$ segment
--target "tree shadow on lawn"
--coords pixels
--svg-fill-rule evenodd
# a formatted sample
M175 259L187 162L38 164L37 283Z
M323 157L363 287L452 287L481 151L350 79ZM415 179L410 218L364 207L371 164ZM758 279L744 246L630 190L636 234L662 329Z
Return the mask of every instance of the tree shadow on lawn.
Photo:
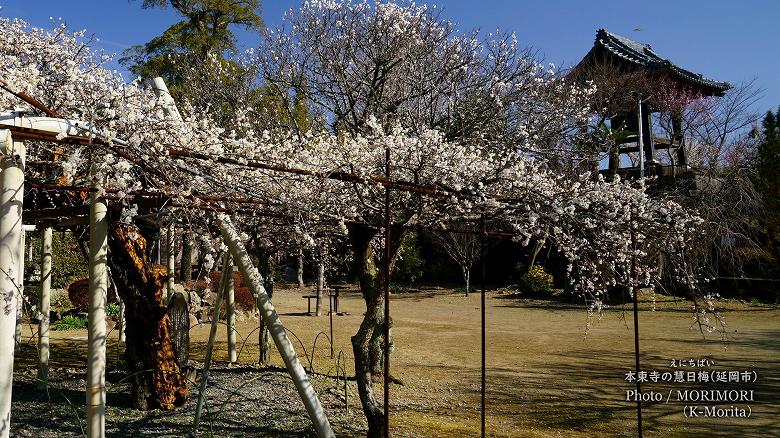
M503 302L496 307L556 310L580 310L584 311L588 309L588 304L580 297L563 293L559 295L550 297L537 297L516 293L501 294L490 297ZM653 301L647 299L640 295L639 310L643 312L648 311L660 313L692 313L692 302L682 298L667 297ZM735 312L778 312L780 307L768 305L764 306L749 306L744 303L737 304L745 307L732 308L733 302L716 303L715 307L718 312L724 314ZM629 313L633 311L633 306L631 302L605 305L602 312L616 312Z
M722 344L723 348L740 348L762 350L775 354L780 353L780 329L749 329L741 331L728 329L731 331L726 332L723 337L717 338L685 339L665 337L667 338L658 337L652 338L656 340L664 340L670 342L677 342L689 345L694 345L704 343L718 343ZM743 367L746 362L757 362L774 363L777 373L780 373L780 364L775 360L762 360L762 356L754 356L750 358L742 360Z
M547 362L543 364L533 363L517 368L490 367L488 358L487 381L487 423L491 424L491 417L499 424L505 424L507 418L519 431L546 429L551 433L567 435L575 431L589 433L595 436L636 436L636 401L626 400L627 391L635 389L635 383L625 382L625 373L634 369L633 354L626 357L615 357L615 352L606 350L578 350L561 354L550 354ZM755 391L755 402L750 403L754 415L749 419L730 418L712 418L686 419L683 414L684 402L662 402L643 403L643 429L650 436L780 436L780 419L776 415L780 407L780 379L770 376L775 365L771 360L755 366L760 379L754 384L723 384L650 382L642 387L643 392L652 391L662 394L664 401L670 390L710 390L751 389ZM445 366L432 371L458 375L458 389L470 403L460 409L462 417L470 417L479 406L480 388L480 368L470 368L472 372L463 377L463 367ZM671 358L650 354L641 354L643 369L674 372L669 366ZM744 369L751 359L747 357L733 359L738 369ZM718 404L722 409L738 403L688 403L702 405ZM442 400L440 409L446 409L453 404ZM724 369L717 365L710 370ZM434 410L433 415L442 414Z

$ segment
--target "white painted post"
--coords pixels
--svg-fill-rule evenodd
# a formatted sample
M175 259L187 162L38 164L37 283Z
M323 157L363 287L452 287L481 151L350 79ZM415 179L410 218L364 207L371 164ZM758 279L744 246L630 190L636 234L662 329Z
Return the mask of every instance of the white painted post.
M90 237L89 262L88 330L88 351L86 393L87 417L87 437L92 438L101 438L105 436L105 399L106 337L107 333L105 311L108 287L107 252L107 240L108 228L107 205L104 199L100 198L93 191L90 201Z
M49 343L50 288L51 284L52 262L52 227L47 226L43 229L41 251L41 271L40 294L39 338L39 352L38 389L44 389L48 379Z
M14 356L14 339L16 319L17 296L20 292L17 286L18 279L19 251L18 247L21 242L24 175L23 165L25 153L24 143L14 142L10 130L0 130L0 167L1 171L0 176L0 306L0 359L0 421L0 438L7 438L10 434L11 408Z
M17 351L21 348L24 298L23 294L24 290L25 252L25 227L23 224L19 238L20 242L18 246L18 252L17 261L19 259L17 279L17 285L19 292L16 297L17 301L15 330L14 334L15 348Z
M231 259L226 280L226 313L228 350L229 362L234 364L237 360L236 337L235 324L235 299L234 280L233 276L234 270L234 265Z
M317 433L320 438L329 438L335 436L315 391L290 341L275 309L263 286L262 277L253 264L228 216L220 213L217 218L224 241L227 245L244 279L254 296L258 307L262 313L262 318L280 354L293 381Z
M167 264L168 274L167 295L167 299L170 300L173 295L173 291L175 282L175 230L174 223L172 222L168 225L167 235Z

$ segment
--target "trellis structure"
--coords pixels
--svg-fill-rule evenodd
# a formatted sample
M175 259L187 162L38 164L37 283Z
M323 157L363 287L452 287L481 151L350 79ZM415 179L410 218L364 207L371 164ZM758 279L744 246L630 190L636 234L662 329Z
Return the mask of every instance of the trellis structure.
M54 227L89 225L90 238L89 253L88 355L87 396L87 432L90 437L105 436L105 343L106 339L105 308L108 285L107 260L108 211L107 202L113 197L111 189L27 182L30 187L46 191L63 191L75 193L90 193L90 206L67 206L24 212L24 218L45 224L42 242L42 312L48 311L51 270L51 232ZM250 260L225 212L243 212L224 207L225 203L261 206L272 205L270 201L251 198L232 198L209 195L191 194L190 198L207 202L194 208L215 211L223 237L256 299L266 325L275 341L317 431L320 436L333 436L327 418L262 285L262 279ZM7 137L1 190L4 195L13 193L14 197L8 199L0 198L3 207L17 203L17 216L5 213L0 221L0 229L21 226L23 214L21 206L23 189L11 189L24 186L23 166L18 166L19 158L24 156L22 141L13 141L14 136L25 140L83 144L96 143L108 146L110 142L97 138L86 139L82 136L84 129L75 122L59 118L57 114L29 96L13 93L51 117L29 117L16 112L0 132ZM386 238L389 242L390 191L394 189L434 196L463 196L448 190L407 182L391 180L389 173L389 149L386 158L387 172L384 177L364 177L341 172L316 172L255 162L242 163L237 160L220 157L218 161L292 174L316 176L348 182L381 184L386 189ZM385 324L384 356L385 432L389 437L390 401L389 324ZM160 192L139 191L132 193L145 208L168 206L180 208L193 208L189 205L178 204ZM39 330L40 341L39 379L45 382L48 374L48 318L43 316ZM6 244L16 254L23 254L24 245L19 235L21 228L4 233ZM484 348L484 279L482 293L482 431L484 436L485 365ZM10 423L10 383L12 379L12 361L9 374L0 376L9 380L9 390L0 394L0 408L7 406L7 421L3 430L8 431ZM168 229L168 291L170 299L173 277L172 224ZM0 256L0 262L14 273L21 264L20 260L12 257L7 261ZM185 151L170 151L173 156L207 159L212 158ZM283 218L288 216L271 212L259 212L255 209L242 211L248 214ZM385 320L389 322L389 283L385 282ZM389 276L389 248L385 244L384 271ZM19 287L11 276L5 276L11 287ZM3 318L3 323L19 322L18 318ZM164 84L157 80L155 85L167 94ZM441 232L453 232L457 230L434 229ZM497 235L512 235L511 233L491 232ZM480 236L487 234L483 227ZM16 308L21 304L13 300Z
M107 204L116 190L30 182L29 187L45 191L83 193L90 193L90 206L77 205L28 211L24 213L24 218L45 224L42 243L42 312L48 311L48 285L51 280L51 232L53 228L89 225L90 235L89 258L89 334L87 390L87 432L90 437L103 436L105 428L105 323L105 307L108 282L106 259L108 222L107 215ZM213 195L191 194L191 198L206 202L198 208L217 212L223 236L244 277L249 279L249 285L264 315L263 320L268 326L287 365L318 432L322 436L330 436L332 431L293 349L263 288L261 278L249 260L225 212L284 218L289 216L278 213L225 208L224 203L261 206L274 205L271 201L253 198L222 197ZM17 136L27 140L87 144L91 142L108 145L106 141L99 138L84 139L76 123L58 118L58 114L25 94L19 97L53 117L29 118L20 113L13 116L14 124L3 130L9 138ZM364 177L341 172L316 172L255 162L242 163L237 160L221 157L220 162L245 165L279 172L328 178L347 182L378 183L386 188L385 219L390 220L390 190L407 191L432 196L464 196L449 190L401 181L391 180L389 172L390 158L388 149L385 177L372 176ZM147 210L166 206L179 208L194 208L190 205L177 204L170 196L160 192L137 191L131 193ZM384 355L385 432L389 437L390 400L389 381L390 370L389 351L389 324L385 324L385 338ZM48 318L42 317L39 332L41 349L40 356L39 378L46 382L48 369ZM484 437L485 413L485 335L484 277L482 283L482 432ZM170 299L173 277L173 249L170 236L168 241L168 291ZM170 151L173 156L206 159L212 158L185 151ZM389 282L384 283L385 295L385 319L389 322ZM440 228L429 228L433 231L489 234L484 228L480 231L463 231ZM18 183L19 175L3 171L3 177L18 179L2 185L8 188ZM383 268L389 277L389 247L386 246ZM490 231L492 235L513 236L510 232ZM23 251L23 242L17 241L17 251ZM168 236L174 235L172 222L168 229ZM390 223L386 222L387 238L389 242ZM23 146L23 142L15 142L15 147ZM3 215L7 219L14 219L9 215ZM11 233L9 239L16 240ZM484 265L484 245L482 256ZM10 422L10 403L8 409Z

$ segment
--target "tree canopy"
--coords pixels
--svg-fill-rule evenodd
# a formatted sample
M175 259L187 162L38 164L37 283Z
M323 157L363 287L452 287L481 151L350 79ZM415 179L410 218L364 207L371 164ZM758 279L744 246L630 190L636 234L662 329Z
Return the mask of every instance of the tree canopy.
M178 84L182 68L180 64L188 65L192 62L204 65L210 54L222 60L225 52L235 52L237 39L234 28L238 26L253 31L260 31L263 27L263 22L260 16L260 4L258 0L143 0L142 8L169 7L174 8L183 19L165 30L162 35L156 37L142 46L135 46L127 50L124 57L120 61L131 69L134 74L149 78L161 76L171 85Z

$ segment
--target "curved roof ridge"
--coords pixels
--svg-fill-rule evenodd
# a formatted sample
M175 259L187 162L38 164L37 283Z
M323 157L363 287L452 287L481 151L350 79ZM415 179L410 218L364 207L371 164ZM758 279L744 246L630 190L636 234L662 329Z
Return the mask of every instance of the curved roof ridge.
M659 55L650 44L640 42L611 32L601 27L596 34L595 45L600 46L616 56L644 68L649 72L655 71L666 68L681 79L686 80L721 91L729 90L732 86L729 82L710 79L701 74L689 70L675 64L670 60Z

